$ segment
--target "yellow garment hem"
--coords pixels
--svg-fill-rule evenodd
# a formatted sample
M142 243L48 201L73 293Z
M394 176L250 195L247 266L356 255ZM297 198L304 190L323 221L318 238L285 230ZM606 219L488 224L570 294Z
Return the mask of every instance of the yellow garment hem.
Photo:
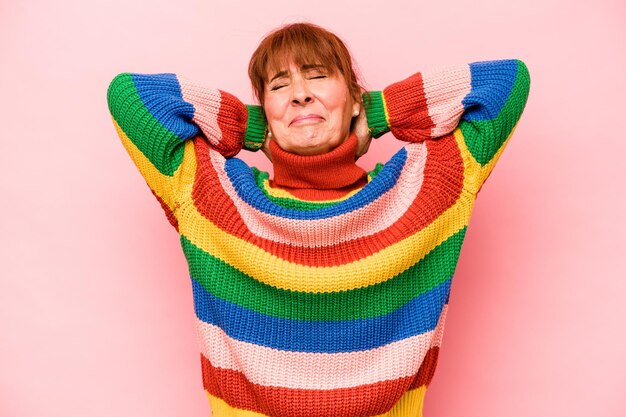
M406 392L391 410L386 413L371 417L422 417L423 405L427 388L426 384L414 389ZM267 415L253 411L235 408L226 403L224 400L212 395L205 390L210 406L213 417L272 417Z

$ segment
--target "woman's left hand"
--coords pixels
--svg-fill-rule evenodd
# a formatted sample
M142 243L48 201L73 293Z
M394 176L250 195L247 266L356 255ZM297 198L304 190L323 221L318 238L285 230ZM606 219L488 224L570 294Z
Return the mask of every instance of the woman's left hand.
M354 122L353 131L357 137L357 141L356 158L357 159L364 155L368 151L371 141L372 137L370 133L365 112L366 111L362 110L361 111Z

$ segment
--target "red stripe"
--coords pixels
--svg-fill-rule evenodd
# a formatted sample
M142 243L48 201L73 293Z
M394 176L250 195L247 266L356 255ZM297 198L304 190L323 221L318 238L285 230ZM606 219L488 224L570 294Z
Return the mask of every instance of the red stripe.
M179 231L178 226L178 222L173 212L165 202L151 189L152 193L159 202L165 213L170 224L175 228L177 232Z
M243 146L243 139L245 132L247 121L247 109L243 103L234 96L226 92L220 90L221 99L220 102L220 109L217 116L217 122L222 134L219 144L215 146L216 150L226 157L231 157L240 152Z
M425 361L416 375L355 387L330 390L315 390L265 386L250 382L241 372L215 367L201 354L203 386L212 395L220 398L233 407L273 416L310 417L323 417L343 415L378 415L389 411L408 390L424 385L426 381L430 382L436 361L438 348L431 348L427 353Z
M452 134L434 140L426 141L428 152L422 189L405 214L391 226L375 234L335 245L321 248L313 248L299 247L276 242L256 236L248 229L230 198L222 188L210 158L208 145L203 141L195 141L198 166L192 195L198 211L221 229L290 262L312 266L335 266L357 261L381 250L417 232L427 226L457 201L462 189L464 168L460 151Z
M389 123L392 133L397 137L410 142L420 142L431 138L431 132L435 125L429 115L428 105L424 91L422 73L417 73L404 80L393 84L384 89L384 96L389 116Z
M428 350L417 374L412 384L408 389L412 390L424 385L428 386L432 380L437 365L439 353L439 347L435 346Z
M249 381L241 372L213 367L209 360L201 354L203 386L210 394L222 399L232 407L249 410L268 415L287 415L295 417L324 417L338 415L378 415L390 410L406 391L430 384L437 364L439 347L429 349L421 366L416 375L403 378L355 387L330 390L313 390L263 386Z

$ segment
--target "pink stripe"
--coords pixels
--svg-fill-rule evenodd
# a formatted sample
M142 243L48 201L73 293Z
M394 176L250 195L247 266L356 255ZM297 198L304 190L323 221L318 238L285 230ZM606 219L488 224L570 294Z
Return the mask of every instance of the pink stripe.
M415 375L418 371L428 350L433 347L440 346L447 309L447 303L443 308L438 324L435 330L374 349L363 351L332 353L319 353L284 351L237 340L230 337L219 327L197 320L197 329L202 353L215 367L242 372L248 380L259 385L299 389L328 389L347 388Z
M320 247L334 245L374 234L391 226L407 211L419 193L423 183L425 165L427 157L427 146L423 143L406 144L407 160L395 186L373 202L355 211L325 219L306 220L286 219L262 212L252 207L240 198L229 180L224 168L225 159L218 152L211 152L211 159L224 191L229 195L250 232L265 239L294 246L311 247ZM368 219L356 227L354 223L355 218ZM309 232L303 235L302 230Z
M429 115L434 125L431 131L431 137L439 137L447 134L453 131L459 123L461 116L464 111L462 100L471 90L471 74L469 65L451 65L432 69L422 72L422 79ZM443 80L447 85L441 86ZM453 99L458 97L458 101Z
M222 133L218 123L218 116L221 100L221 95L219 90L195 86L187 80L177 75L181 89L183 100L193 105L195 109L193 120L199 127L213 146L218 146L222 138Z

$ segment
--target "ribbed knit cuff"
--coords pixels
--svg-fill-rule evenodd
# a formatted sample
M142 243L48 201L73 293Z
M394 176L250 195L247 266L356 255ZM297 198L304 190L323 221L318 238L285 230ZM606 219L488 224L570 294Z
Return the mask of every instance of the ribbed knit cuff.
M390 128L386 111L384 97L382 91L371 91L363 95L363 100L370 133L372 137L377 138L390 131Z
M267 128L267 124L264 112L262 107L258 105L246 105L248 113L248 115L243 148L250 151L256 151L262 148L265 139Z

